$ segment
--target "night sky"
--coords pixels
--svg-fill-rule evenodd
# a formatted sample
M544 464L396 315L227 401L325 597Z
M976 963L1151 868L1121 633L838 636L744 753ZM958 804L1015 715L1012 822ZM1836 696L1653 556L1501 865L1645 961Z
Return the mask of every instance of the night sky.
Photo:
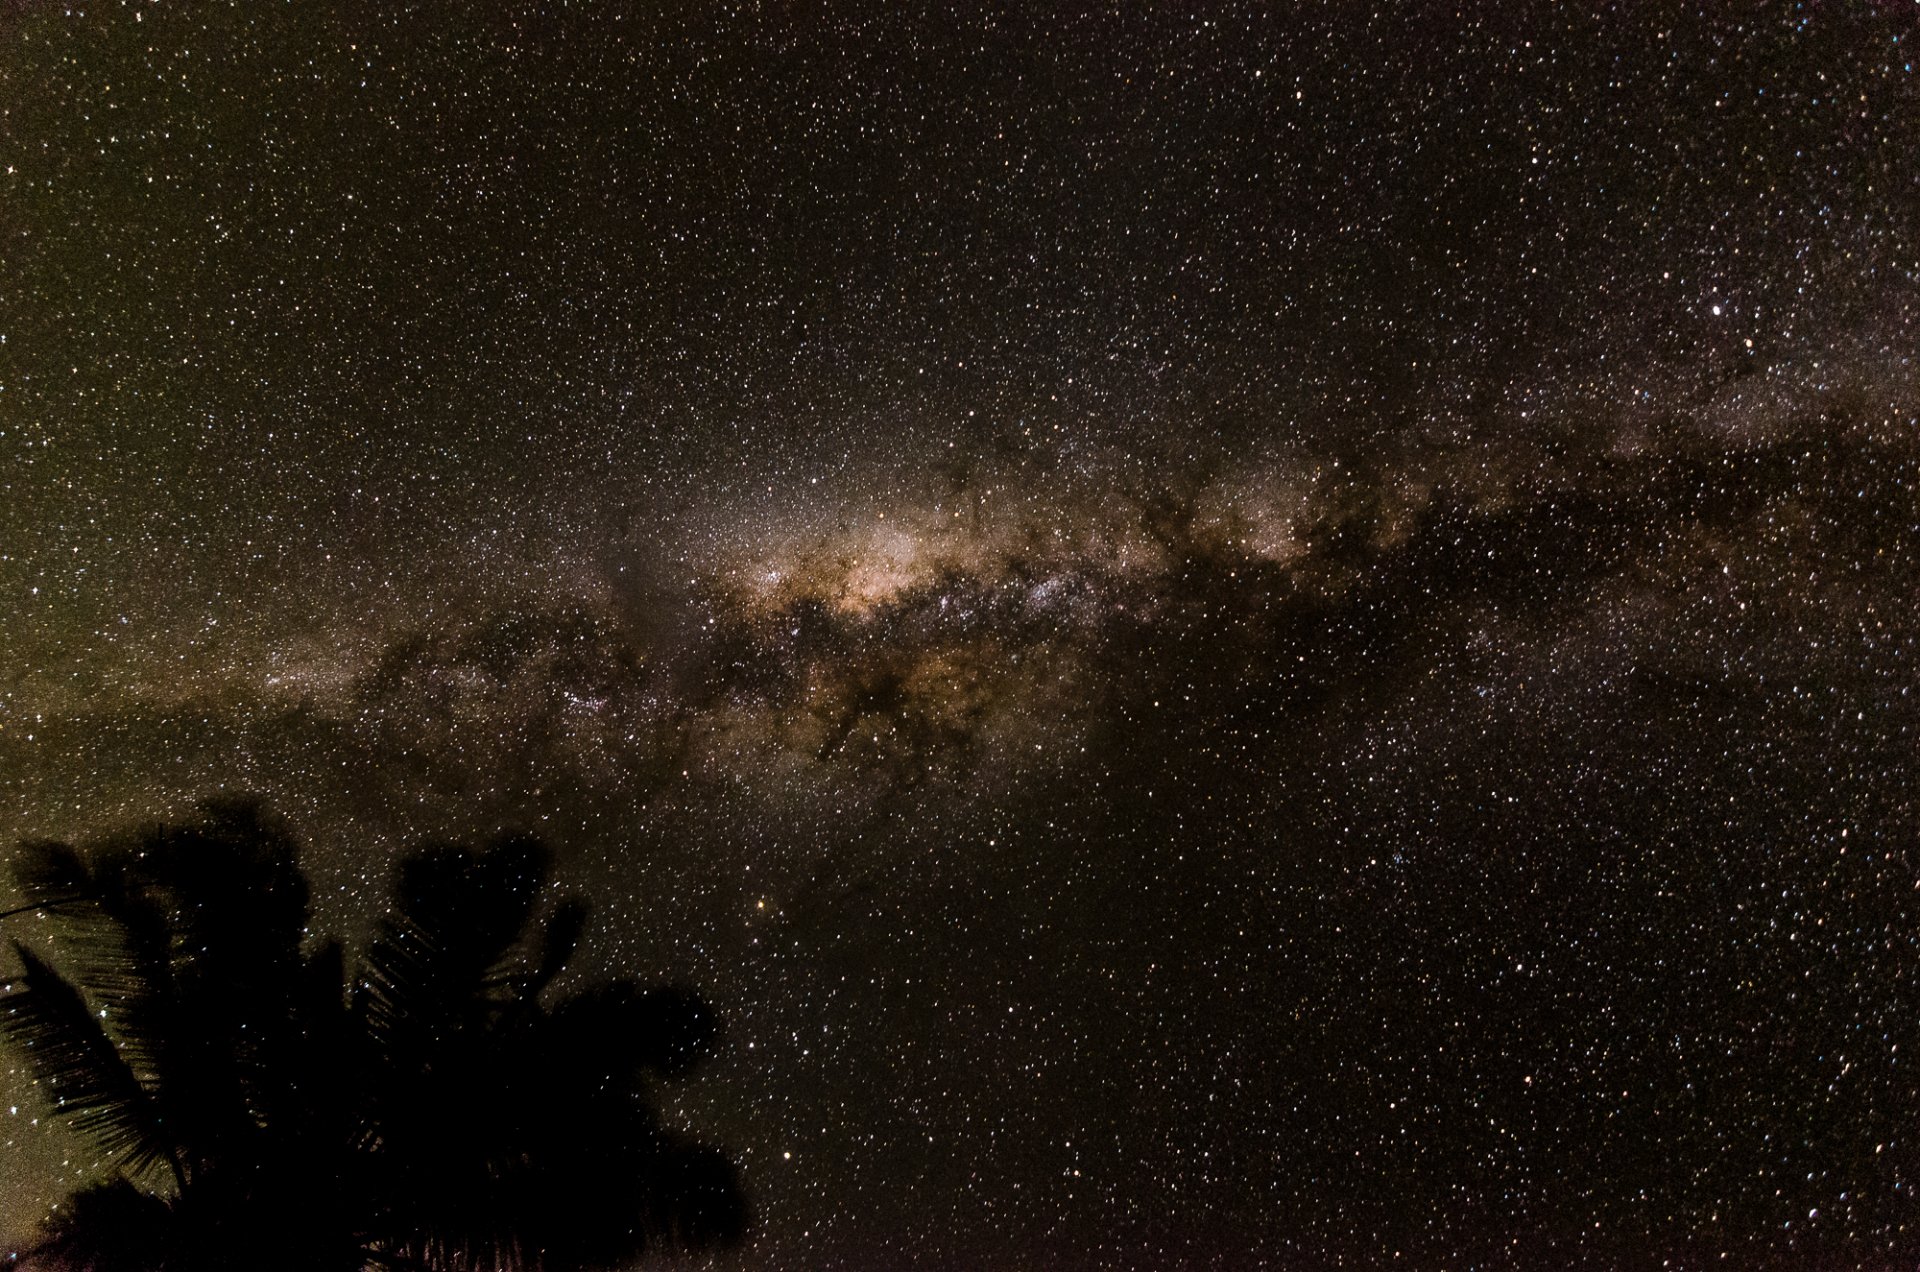
M691 3L453 4L6 0L0 7L0 839L83 836L258 791L302 832L324 927L363 936L398 854L423 838L535 830L599 911L581 965L696 984L727 1019L725 1053L669 1107L740 1160L760 1218L739 1268L1912 1268L1920 1251L1920 13L1910 4L1377 5ZM18 1240L95 1165L0 1063L0 1236Z

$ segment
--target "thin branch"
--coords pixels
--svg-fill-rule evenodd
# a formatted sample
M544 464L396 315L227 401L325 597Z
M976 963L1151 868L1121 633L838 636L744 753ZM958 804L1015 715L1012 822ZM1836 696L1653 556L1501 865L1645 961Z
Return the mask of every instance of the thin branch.
M0 913L0 921L24 914L33 913L66 906L99 900L96 894L84 893L22 906Z

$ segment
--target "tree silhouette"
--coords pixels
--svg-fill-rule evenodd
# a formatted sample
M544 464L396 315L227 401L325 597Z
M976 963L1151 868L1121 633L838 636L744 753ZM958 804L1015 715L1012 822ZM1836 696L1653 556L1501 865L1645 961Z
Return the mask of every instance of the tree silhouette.
M653 1082L687 1074L718 1042L718 1021L693 993L616 980L565 996L553 991L587 926L588 906L569 898L542 912L551 867L547 849L529 837L504 837L482 848L428 847L400 862L390 909L350 980L339 944L309 945L307 889L292 836L253 801L209 802L198 822L126 835L85 853L53 841L24 844L14 870L26 904L47 917L62 966L16 940L22 975L0 1006L0 1034L20 1052L58 1118L92 1141L118 1174L74 1197L27 1258L28 1266L122 1270L280 1267L324 1272L365 1267L579 1269L625 1266L657 1245L704 1248L738 1239L747 1221L736 1169L719 1153L664 1126L650 1100Z

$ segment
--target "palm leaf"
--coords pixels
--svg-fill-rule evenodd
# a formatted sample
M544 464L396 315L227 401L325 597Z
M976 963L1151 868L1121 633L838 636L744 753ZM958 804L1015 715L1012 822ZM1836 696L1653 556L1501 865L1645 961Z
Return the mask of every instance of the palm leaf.
M164 1132L153 1099L125 1061L79 989L27 947L15 941L14 948L24 970L20 989L3 1001L0 1030L22 1052L37 1081L45 1088L55 1115L88 1138L119 1165L138 1175L165 1161L179 1179L180 1168L172 1146Z
M158 828L142 839L139 860L146 887L164 912L173 993L153 1034L163 1045L158 1073L177 1134L195 1157L228 1155L271 1119L285 1115L288 1104L283 1060L298 1043L313 1006L304 993L307 978L300 946L308 915L308 890L297 864L297 845L285 828L250 799L203 803L201 817L191 824Z
M28 908L45 907L54 908L91 895L94 881L81 855L71 845L51 840L28 840L20 845L12 869L14 879Z
M123 1179L93 1185L75 1195L65 1206L64 1212L48 1222L39 1240L25 1254L24 1265L31 1268L85 1268L97 1272L142 1272L165 1265L173 1226L170 1206L165 1200L140 1191Z
M481 1027L518 999L513 978L500 973L503 965L523 943L538 895L546 881L550 859L546 848L528 837L504 837L480 852L445 845L419 852L402 863L396 887L396 913L383 922L367 955L364 983L371 1027L378 1038L388 1041L438 1039L446 1043L463 1031Z
M303 912L305 888L275 887L278 875L294 873L290 849L243 806L207 807L200 825L152 826L109 840L83 856L64 844L28 844L15 865L16 878L27 895L77 894L84 899L49 910L50 929L66 959L65 974L92 1007L104 1011L105 1031L122 1061L149 1092L157 1118L168 1126L173 1147L187 1165L203 1164L252 1127L248 1054L287 1016L270 993L287 945L285 907L271 902L291 892Z
M200 820L186 826L162 828L146 842L144 857L157 881L164 884L177 934L188 957L183 966L219 985L222 991L275 985L298 960L309 916L307 883L298 866L298 844L288 829L253 800L228 799L202 803Z
M591 911L589 904L579 897L568 897L559 902L547 916L536 959L531 972L522 988L522 994L529 1001L536 1000L562 971L575 952L584 933Z
M141 884L130 867L143 860L143 846L135 841L95 853L92 865L69 845L49 841L23 843L12 869L17 885L29 901L43 906L55 942L72 957L70 977L92 1003L107 1011L121 1055L140 1078L151 1082L161 1067L173 993L169 925L152 892Z

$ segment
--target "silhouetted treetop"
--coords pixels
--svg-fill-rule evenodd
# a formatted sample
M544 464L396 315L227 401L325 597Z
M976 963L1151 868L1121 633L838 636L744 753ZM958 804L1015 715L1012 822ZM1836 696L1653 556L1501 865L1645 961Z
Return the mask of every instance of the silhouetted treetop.
M118 1175L79 1192L49 1224L27 1265L100 1269L450 1267L579 1269L623 1267L659 1246L706 1248L739 1239L748 1211L734 1164L662 1122L650 1096L653 1081L688 1075L720 1042L719 1020L693 991L613 978L568 995L553 990L586 932L591 908L578 897L548 902L552 854L535 838L508 834L479 847L433 844L397 865L391 907L351 975L339 944L310 942L307 888L291 831L252 800L209 801L194 822L145 828L83 850L56 841L23 844L13 870L26 905L45 915L54 953L14 941L23 974L0 1006L0 1035L29 1066L54 1116L97 1146Z

